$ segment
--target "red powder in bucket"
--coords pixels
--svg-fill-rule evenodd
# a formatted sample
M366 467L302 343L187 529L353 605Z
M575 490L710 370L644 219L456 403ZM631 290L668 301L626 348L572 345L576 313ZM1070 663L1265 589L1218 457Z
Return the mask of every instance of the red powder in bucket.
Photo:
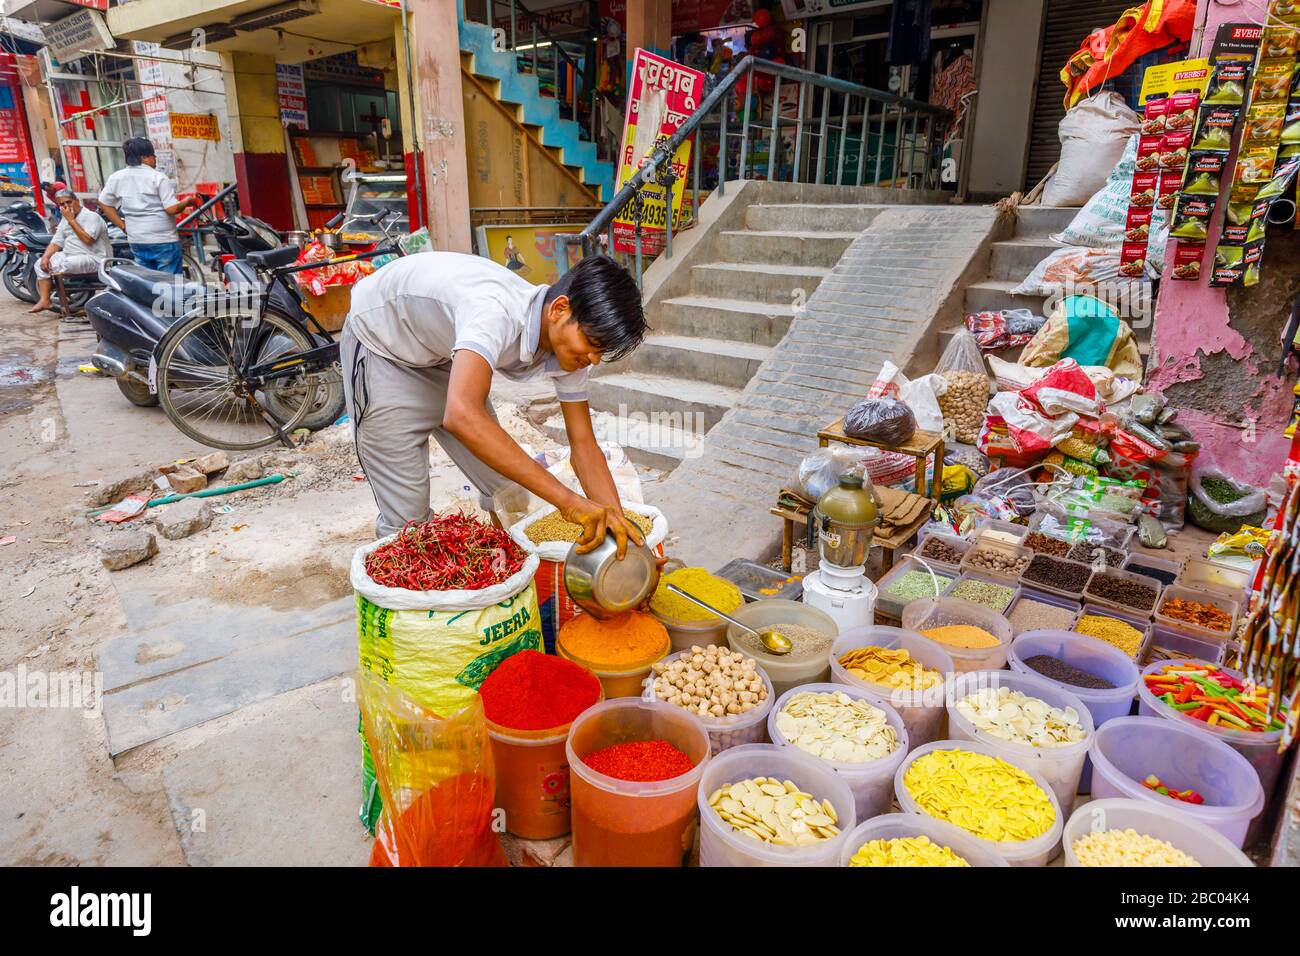
M598 700L601 690L600 681L590 671L570 661L533 650L524 650L508 657L484 680L479 689L487 719L501 727L518 730L543 730L567 725Z

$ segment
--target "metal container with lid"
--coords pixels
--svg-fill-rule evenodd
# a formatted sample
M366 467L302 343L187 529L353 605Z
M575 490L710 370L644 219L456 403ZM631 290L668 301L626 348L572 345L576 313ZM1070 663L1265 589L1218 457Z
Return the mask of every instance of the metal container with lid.
M654 552L628 539L625 557L620 560L616 556L617 544L613 533L607 533L604 541L595 550L578 554L576 541L569 550L564 564L564 583L571 599L590 614L620 613L637 607L653 593L658 583L660 573Z
M808 533L808 546L812 547L815 535L822 562L842 568L853 568L865 565L875 532L880 524L880 513L874 495L861 475L845 474L840 477L838 485L823 496L809 514Z

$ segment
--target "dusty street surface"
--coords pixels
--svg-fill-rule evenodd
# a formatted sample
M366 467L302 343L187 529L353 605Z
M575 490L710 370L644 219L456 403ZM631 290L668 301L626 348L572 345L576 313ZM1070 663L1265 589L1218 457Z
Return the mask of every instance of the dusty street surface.
M158 540L159 554L121 572L102 567L96 541L115 532L85 512L121 497L113 484L168 462L207 453L173 428L159 409L134 408L110 379L79 371L95 346L88 326L26 315L16 301L0 295L0 448L0 539L15 538L0 547L0 608L6 623L0 638L0 675L86 674L103 688L80 707L46 706L43 699L0 708L0 864L363 864L371 843L359 823L360 765L356 707L348 674L356 665L356 637L347 567L353 550L373 535L374 502L358 468L345 425L319 433L301 449L231 454L232 465L249 473L286 474L283 483L208 499L219 512L208 529L178 540ZM441 509L478 500L435 444L433 501ZM511 403L497 399L498 414L509 431L536 451L553 446ZM502 393L525 404L537 391ZM129 523L147 524L157 508Z

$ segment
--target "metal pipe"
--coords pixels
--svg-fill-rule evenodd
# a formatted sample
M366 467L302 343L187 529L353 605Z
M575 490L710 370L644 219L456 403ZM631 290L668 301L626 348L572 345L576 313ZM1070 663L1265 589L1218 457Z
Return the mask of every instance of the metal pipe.
M843 169L848 133L847 123L849 110L850 94L845 94L843 102L840 129L840 138L836 166L836 186L843 185Z
M779 116L779 103L781 79L778 75L775 80L772 102L772 113L769 138L769 152L767 176L769 181L776 181L779 167L777 163L779 130L778 126Z
M831 87L824 87L822 100L818 150L814 183L818 185L822 184L824 171L829 104Z
M746 83L742 119L741 149L739 160L738 179L743 180L745 176L748 158L749 132L749 125L753 87L757 73L751 69L748 82Z
M537 41L537 19L535 15L532 20L532 27L531 31L532 39L532 45L530 51L530 57L529 61L530 71L533 75L537 75L537 58L538 54Z
M720 118L719 155L718 164L719 168L718 185L718 193L721 197L725 192L726 172L729 158L728 133L728 124L730 97L725 95L721 97ZM705 105L707 106L711 97L706 97ZM722 83L715 91L722 89Z
M868 143L869 119L871 97L864 97L862 120L860 127L860 134L859 157L856 178L856 186L861 187L863 183L863 178L865 158Z
M516 23L516 0L509 0L510 43L511 51L515 53L517 46ZM516 63L516 71L517 69L517 61Z
M698 217L699 203L701 156L703 149L703 133L697 133L692 151L693 155L693 190L692 221L696 221Z
M791 181L796 181L803 176L801 165L802 153L803 124L805 105L805 90L807 86L806 82L800 81L796 127L795 145Z

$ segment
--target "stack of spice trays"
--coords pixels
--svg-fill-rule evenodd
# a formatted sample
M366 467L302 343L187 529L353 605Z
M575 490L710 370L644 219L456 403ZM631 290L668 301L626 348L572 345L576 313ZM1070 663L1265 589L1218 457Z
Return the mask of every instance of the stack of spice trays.
M930 562L934 573L911 554L902 559L884 576L877 583L876 615L879 623L886 623L878 619L884 617L900 620L903 608L912 601L924 598L941 596L947 594L957 577L955 570ZM936 583L939 590L936 594Z
M1160 581L1163 586L1167 587L1176 583L1183 568L1183 561L1168 559L1140 553L1130 555L1122 566L1124 570L1154 578Z
M920 539L913 553L934 566L956 571L972 542L958 536L928 530Z
M1177 582L1181 586L1223 593L1235 599L1240 599L1250 583L1251 573L1243 569L1200 558L1189 558L1181 569Z
M1034 553L1027 548L1003 544L997 541L978 537L973 542L965 554L961 563L962 573L988 577L1009 582L1015 584L1019 579L1020 574L1028 564Z
M1001 615L1007 611L1019 593L1019 589L1014 582L981 574L971 574L967 573L962 575L946 593L946 597L964 600L981 606Z
M1073 632L1087 635L1121 649L1136 662L1143 661L1152 643L1154 628L1149 620L1141 616L1094 604L1086 603L1069 629ZM1132 630L1137 632L1136 640L1132 639ZM1120 623L1128 627L1119 627ZM1125 642L1131 640L1131 644Z
M1107 568L1094 571L1084 591L1084 600L1099 605L1150 619L1160 598L1161 586L1158 579L1115 568Z
M1168 630L1191 635L1213 644L1221 644L1233 637L1241 605L1238 601L1221 592L1175 585L1166 589L1160 599L1154 615L1157 622Z

